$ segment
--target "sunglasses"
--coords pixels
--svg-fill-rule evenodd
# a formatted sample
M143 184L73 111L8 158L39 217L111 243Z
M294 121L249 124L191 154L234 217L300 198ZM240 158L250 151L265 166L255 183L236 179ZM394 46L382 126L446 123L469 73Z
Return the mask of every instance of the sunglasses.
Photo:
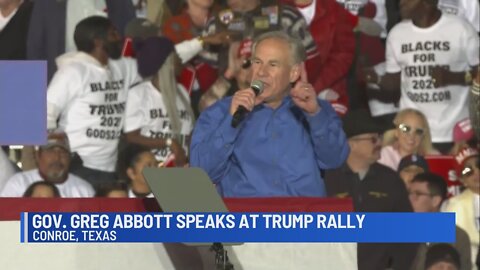
M398 127L401 132L405 134L412 134L419 136L423 136L424 134L424 129L419 128L415 129L414 130L411 126L401 123Z
M464 167L461 172L461 176L463 177L467 177L471 176L474 172L474 167L469 165L468 165ZM480 166L479 162L478 161L475 167L478 169Z
M382 140L382 138L378 135L376 136L374 136L362 138L354 138L353 140L359 141L364 140L370 141L372 144L376 144Z
M248 69L251 65L251 61L250 59L247 59L243 60L242 66L241 64L242 69Z

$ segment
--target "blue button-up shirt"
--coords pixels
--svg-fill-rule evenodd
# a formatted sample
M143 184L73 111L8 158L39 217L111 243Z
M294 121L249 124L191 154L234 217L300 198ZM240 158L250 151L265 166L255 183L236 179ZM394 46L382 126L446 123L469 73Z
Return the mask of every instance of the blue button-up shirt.
M221 195L225 197L262 197L285 196L301 196L320 197L326 195L324 183L320 173L321 169L330 169L339 167L346 159L349 153L349 148L342 127L341 122L336 113L328 102L319 99L320 111L312 116L305 113L295 106L290 97L286 97L278 108L274 109L264 105L258 105L249 113L241 124L236 128L231 127L232 116L228 113L232 98L227 98L217 102L201 114L194 129L190 151L190 166L203 168L216 185Z

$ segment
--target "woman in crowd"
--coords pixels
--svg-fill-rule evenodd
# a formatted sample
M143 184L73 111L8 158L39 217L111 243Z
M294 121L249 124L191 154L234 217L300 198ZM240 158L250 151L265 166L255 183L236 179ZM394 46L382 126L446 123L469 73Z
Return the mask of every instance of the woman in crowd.
M381 157L378 162L391 168L396 171L397 171L400 160L407 155L417 154L422 156L439 154L439 152L434 149L432 145L430 130L428 122L424 114L417 110L413 109L404 109L397 114L394 120L395 129L388 131L384 134L384 146L381 152Z
M127 142L141 145L152 149L157 160L163 165L167 165L173 159L176 166L184 166L187 162L187 155L190 135L193 129L194 117L190 104L189 96L185 88L176 82L175 73L175 51L173 43L169 39L162 37L150 37L135 44L139 74L146 80L131 88L128 94L128 101L126 105L126 116L124 130Z
M121 152L119 159L120 162L118 167L121 178L127 180L128 186L127 190L129 198L137 198L154 197L142 173L144 168L151 167L157 167L158 163L153 154L148 147L136 144L128 144Z
M122 180L111 185L105 186L98 189L95 195L95 197L117 198L128 198L128 185L124 182Z
M39 181L30 185L25 192L23 196L23 197L38 198L57 198L61 197L58 188L52 183L45 181Z

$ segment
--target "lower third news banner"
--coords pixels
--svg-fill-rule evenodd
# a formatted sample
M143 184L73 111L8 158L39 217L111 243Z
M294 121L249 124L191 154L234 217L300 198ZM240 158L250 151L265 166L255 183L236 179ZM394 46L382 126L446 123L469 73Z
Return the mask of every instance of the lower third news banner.
M378 242L455 242L455 213L22 213L20 241L29 243L66 242L193 242L198 243L221 242Z

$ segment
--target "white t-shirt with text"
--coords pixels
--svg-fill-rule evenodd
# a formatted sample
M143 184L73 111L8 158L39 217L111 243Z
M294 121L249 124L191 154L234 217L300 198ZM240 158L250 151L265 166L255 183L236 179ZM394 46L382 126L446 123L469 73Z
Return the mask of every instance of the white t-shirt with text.
M54 76L48 88L47 95L47 108L48 128L55 128L55 121L59 117L59 127L67 133L69 139L72 152L77 152L82 159L84 166L93 169L110 172L114 171L117 158L117 147L123 124L128 87L138 80L136 61L128 58L123 58L119 60L110 60L107 67L102 66L96 60L84 53L77 53L79 59L73 59L68 63L60 67Z
M432 141L436 143L451 142L453 138L453 128L456 123L468 116L467 102L469 87L460 85L449 85L445 87L435 88L430 73L434 66L443 66L454 72L464 72L479 64L479 41L478 34L468 22L453 15L447 14L442 14L441 18L429 28L419 28L414 25L411 20L405 20L395 26L391 31L387 39L386 58L386 73L396 73L401 72L401 88L400 109L411 108L418 109L426 115L431 129Z
M140 134L146 137L153 138L160 138L164 139L173 137L172 131L168 114L161 92L156 89L149 80L133 87L128 91L128 100L126 108L126 117L125 121L124 132L131 132L136 130L140 130ZM188 151L191 133L193 129L193 121L178 95L183 95L185 99L189 100L188 93L182 85L178 84L178 88L176 104L178 109L181 121L180 141L188 156ZM156 157L157 161L162 162L166 161L169 157L171 152L168 148L158 149L153 150Z

